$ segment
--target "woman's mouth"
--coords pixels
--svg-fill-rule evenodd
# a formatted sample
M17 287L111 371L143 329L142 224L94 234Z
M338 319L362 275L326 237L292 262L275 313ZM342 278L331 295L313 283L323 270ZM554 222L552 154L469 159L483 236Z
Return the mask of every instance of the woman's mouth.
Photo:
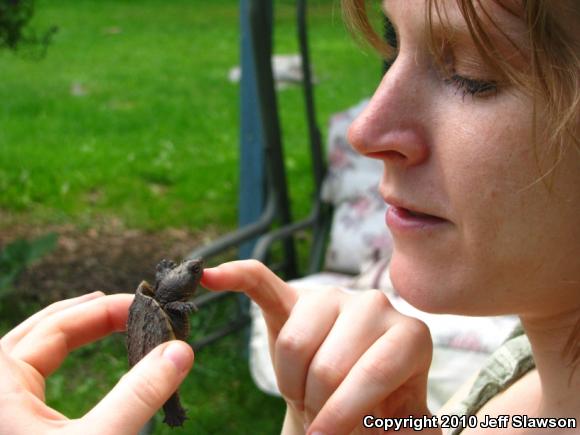
M432 231L437 229L443 225L449 223L449 221L443 218L425 213L412 210L402 207L390 205L386 214L386 222L390 229L395 233L399 232L422 231Z

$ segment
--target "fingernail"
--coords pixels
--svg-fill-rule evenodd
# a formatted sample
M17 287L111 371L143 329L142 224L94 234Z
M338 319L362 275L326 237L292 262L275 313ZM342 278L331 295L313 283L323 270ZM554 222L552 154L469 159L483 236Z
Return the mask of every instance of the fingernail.
M215 267L208 267L204 268L201 279L201 283L203 284L209 277L211 279L212 274L214 273L213 270L217 268Z
M170 360L175 366L178 370L179 374L189 369L191 359L190 354L190 350L186 348L187 344L177 341L173 341L165 348L162 354L163 358Z

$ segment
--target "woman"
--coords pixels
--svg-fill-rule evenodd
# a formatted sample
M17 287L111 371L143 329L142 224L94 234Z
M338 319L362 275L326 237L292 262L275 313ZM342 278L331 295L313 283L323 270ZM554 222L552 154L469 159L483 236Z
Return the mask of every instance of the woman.
M246 292L261 306L269 329L270 348L279 388L288 405L284 433L342 434L386 423L378 418L426 417L420 424L436 433L448 428L467 433L486 432L488 425L500 425L510 433L534 433L535 423L569 427L580 423L580 188L580 161L578 137L580 5L573 1L494 0L468 1L385 0L383 7L397 33L398 47L385 47L368 25L363 0L343 0L350 21L382 52L396 57L364 113L352 125L348 136L356 151L384 162L384 173L378 190L390 207L385 219L395 240L390 269L393 284L403 298L425 312L473 315L519 314L534 356L515 355L518 368L495 395L481 394L481 378L466 387L434 420L426 406L426 382L432 348L427 327L396 312L382 293L345 294L339 290L304 293L285 284L260 265L252 262L229 263L205 272L203 284L214 289L236 288ZM475 415L470 420L450 420L449 413L457 410ZM409 433L414 421L406 419Z

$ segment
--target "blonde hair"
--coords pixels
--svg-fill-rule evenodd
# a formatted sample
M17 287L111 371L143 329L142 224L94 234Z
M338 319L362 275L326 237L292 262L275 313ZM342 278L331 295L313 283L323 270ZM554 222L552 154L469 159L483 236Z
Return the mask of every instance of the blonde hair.
M521 0L522 11L513 11L504 0L492 0L505 9L522 16L527 28L526 56L529 60L530 69L525 71L518 70L499 54L486 30L485 20L490 20L501 31L479 0L456 0L458 6L480 55L499 76L517 85L531 95L534 101L533 119L534 123L533 135L538 165L541 166L538 143L546 143L543 157L551 157L548 169L543 171L545 176L554 169L566 153L574 151L571 146L580 154L579 128L580 112L580 36L576 26L580 19L580 2L576 0ZM361 36L386 58L391 58L395 52L374 29L368 17L366 0L341 0L346 20L355 36ZM580 320L569 337L564 350L564 358L573 366L580 365ZM426 20L430 31L433 26L433 11L445 25L443 7L435 0L428 0ZM540 137L537 131L537 120L539 116L543 117L547 126L547 132ZM437 55L436 43L431 33L431 47ZM505 38L517 49L516 44L502 31Z

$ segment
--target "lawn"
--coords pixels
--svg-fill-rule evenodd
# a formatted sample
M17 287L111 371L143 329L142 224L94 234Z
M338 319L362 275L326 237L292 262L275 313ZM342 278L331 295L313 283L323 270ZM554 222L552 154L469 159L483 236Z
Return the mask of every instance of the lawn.
M23 53L0 52L0 126L0 227L6 231L22 221L40 228L65 224L86 228L110 218L138 231L159 231L169 228L218 233L235 228L237 216L239 88L227 80L228 70L239 63L238 1L234 0L142 0L38 0L34 25L39 30L55 25L59 28L43 60L32 60ZM184 384L181 396L191 416L185 429L170 432L204 434L227 433L276 433L283 414L283 401L261 394L253 385L247 369L245 334L241 332L198 352L194 368ZM344 27L337 0L309 1L309 23L313 64L318 83L315 88L318 118L323 130L330 115L368 96L379 81L380 61L356 44ZM127 369L122 335L116 335L79 350L47 382L47 401L69 417L79 416L96 403ZM308 173L306 131L300 87L281 90L279 98L288 173L294 215L304 216L310 203L311 185ZM275 53L296 53L293 1L275 1ZM40 306L22 302L20 309L1 314L0 333ZM157 424L156 433L170 433L165 427Z
M8 52L0 53L2 76L0 83L0 208L41 223L69 221L90 225L95 216L113 215L131 227L157 229L169 226L202 228L211 222L222 228L235 226L236 216L238 141L238 86L227 81L228 70L239 62L238 7L236 0L188 1L97 1L40 0L34 26L40 30L55 25L59 28L45 58L37 62ZM370 93L377 82L381 64L371 55L363 52L347 33L336 1L311 1L309 19L315 74L319 78L316 95L319 121L324 127L330 114L349 106ZM297 215L305 210L310 190L309 178L303 177L306 163L306 126L303 118L301 89L297 87L282 91L279 99L292 196ZM276 54L297 52L292 1L276 2Z

